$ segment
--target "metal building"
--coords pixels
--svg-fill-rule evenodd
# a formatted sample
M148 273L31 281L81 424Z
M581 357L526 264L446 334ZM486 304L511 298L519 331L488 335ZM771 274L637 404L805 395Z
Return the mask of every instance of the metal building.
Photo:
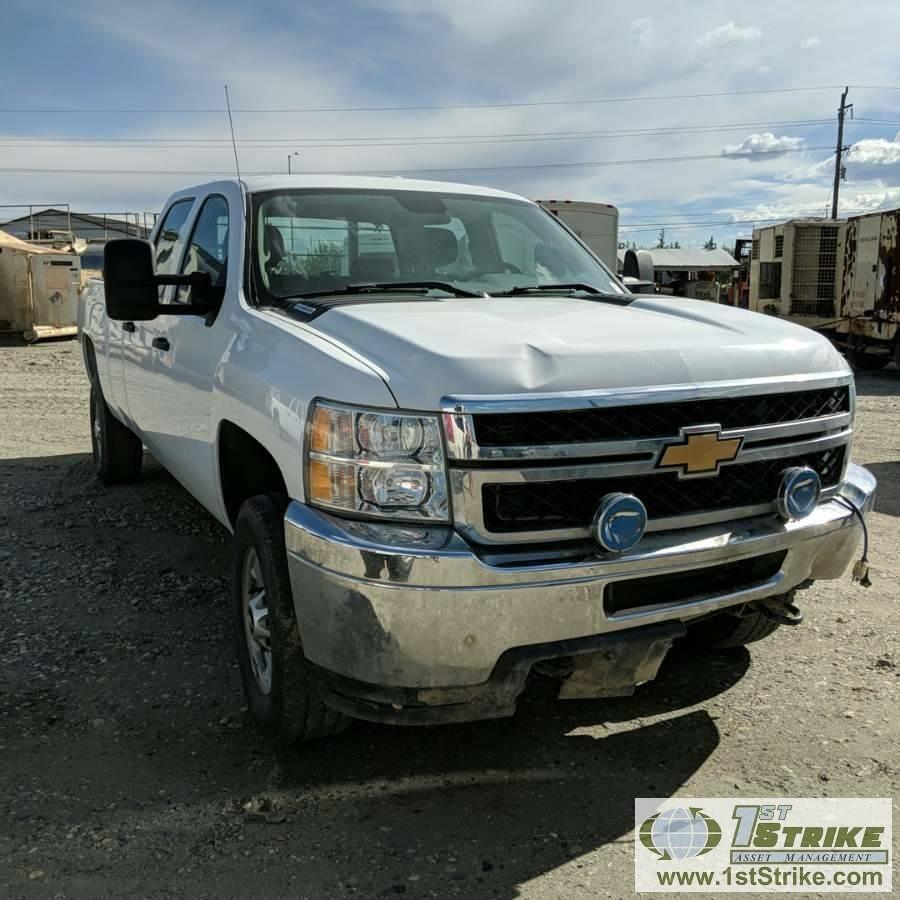
M103 243L111 239L129 237L147 238L152 229L156 215L148 213L89 213L72 211L64 205L58 207L37 208L33 207L5 207L4 210L11 212L27 209L25 214L0 223L0 229L23 240L39 243L54 243L59 244L69 242Z
M709 276L714 272L720 280L723 276L730 283L733 274L739 267L739 262L724 249L682 248L653 248L639 250L629 249L624 251L623 276L657 283L663 292L677 294L713 302L720 302L720 292L718 280Z

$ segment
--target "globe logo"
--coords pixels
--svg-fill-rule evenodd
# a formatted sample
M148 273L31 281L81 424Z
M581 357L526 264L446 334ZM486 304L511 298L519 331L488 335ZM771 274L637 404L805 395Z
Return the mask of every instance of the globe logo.
M644 846L663 860L680 860L693 858L709 852L719 844L722 836L721 828L716 821L697 807L669 809L651 816L643 822L639 830L639 837Z

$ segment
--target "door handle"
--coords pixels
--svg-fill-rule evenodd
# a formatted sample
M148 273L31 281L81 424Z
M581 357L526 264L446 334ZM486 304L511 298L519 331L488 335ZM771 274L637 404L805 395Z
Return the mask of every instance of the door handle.
M135 322L127 321L122 324L122 329L124 332L133 333L136 331L136 327L134 323Z
M160 350L167 351L170 349L170 344L167 338L163 337L157 337L152 340L152 347Z

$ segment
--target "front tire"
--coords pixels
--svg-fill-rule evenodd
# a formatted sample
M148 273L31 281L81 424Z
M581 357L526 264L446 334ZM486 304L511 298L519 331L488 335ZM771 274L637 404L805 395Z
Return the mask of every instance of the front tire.
M761 640L771 635L780 627L779 622L759 610L747 610L740 616L726 611L703 619L695 624L688 624L686 640L697 647L715 650L728 650Z
M241 507L235 525L232 566L232 607L239 665L245 693L250 711L262 731L282 745L336 735L347 727L350 720L324 703L303 651L295 616L284 541L283 503L280 497L259 495L246 500Z
M90 404L90 421L93 463L97 476L106 485L136 482L141 472L143 457L142 441L129 429L114 417L106 404L99 384L95 381L91 383Z

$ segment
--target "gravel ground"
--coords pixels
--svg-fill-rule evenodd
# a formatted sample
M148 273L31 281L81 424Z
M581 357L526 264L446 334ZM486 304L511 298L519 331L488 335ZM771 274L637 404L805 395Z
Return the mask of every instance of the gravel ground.
M93 477L89 453L87 387L75 341L0 349L0 896L38 898L415 897L570 898L632 895L632 805L634 796L893 796L897 791L900 558L900 372L860 376L855 460L871 465L881 484L872 522L872 589L862 591L848 580L818 584L801 597L808 621L746 650L718 657L671 654L657 680L625 700L563 703L529 695L513 720L416 730L359 724L337 740L278 753L257 734L244 707L225 603L228 535L151 459L138 485L105 490Z

